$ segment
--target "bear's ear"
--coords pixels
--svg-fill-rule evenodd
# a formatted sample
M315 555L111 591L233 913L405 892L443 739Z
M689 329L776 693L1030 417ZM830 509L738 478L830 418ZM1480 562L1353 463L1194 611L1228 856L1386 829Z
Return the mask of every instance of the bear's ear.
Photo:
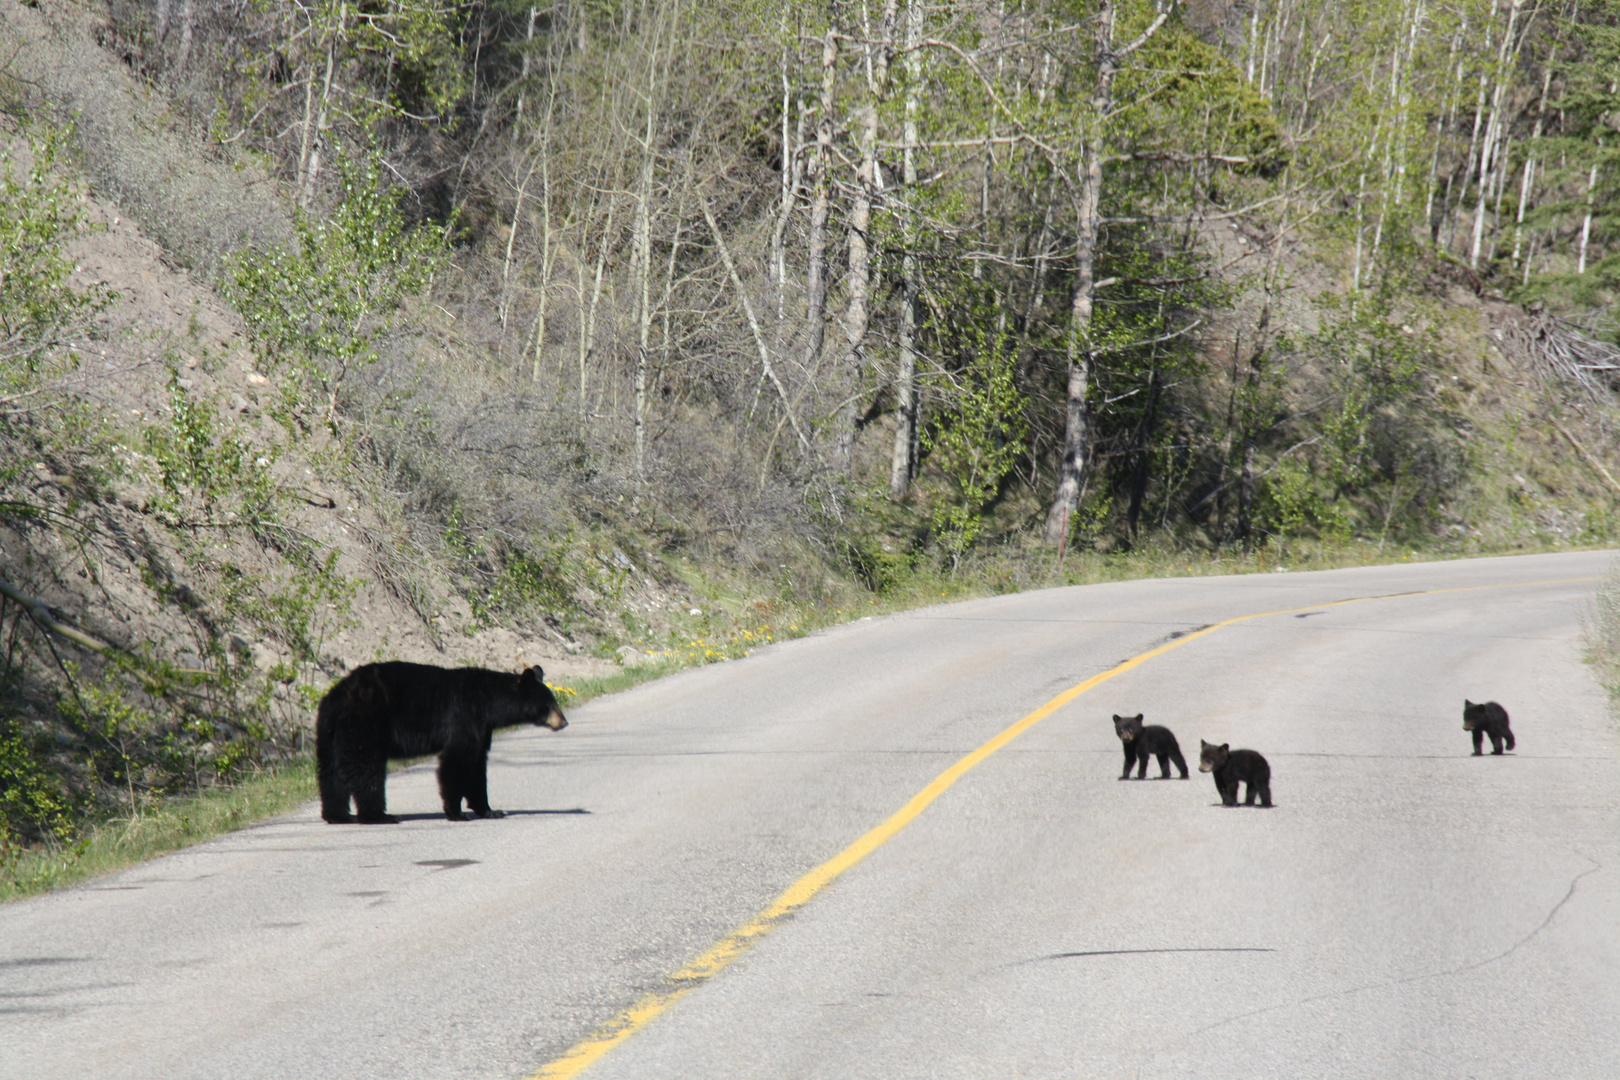
M1201 738L1201 749L1206 750L1213 748L1211 744Z
M1123 722L1125 718L1117 714L1113 714L1113 722L1117 725Z
M1143 720L1145 714L1139 713L1134 717L1130 719L1139 722Z
M1470 700L1465 698L1465 709L1473 708L1474 704Z
M525 668L521 673L520 677L522 682L534 681L538 681L537 668L531 666Z
M1222 744L1218 749L1223 753L1229 753L1229 744Z

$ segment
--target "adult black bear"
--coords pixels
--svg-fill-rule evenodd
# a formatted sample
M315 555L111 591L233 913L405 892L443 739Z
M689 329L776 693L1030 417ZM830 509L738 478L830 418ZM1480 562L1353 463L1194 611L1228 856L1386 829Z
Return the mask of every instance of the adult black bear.
M1200 772L1212 772L1215 784L1225 806L1236 806L1239 781L1247 784L1245 805L1253 805L1258 793L1261 807L1272 807L1269 785L1270 771L1266 759L1257 752L1245 749L1229 750L1229 744L1213 745L1201 739Z
M1515 748L1514 736L1509 727L1509 716L1505 709L1494 701L1477 704L1465 699L1463 728L1471 733L1475 756L1482 755L1483 736L1489 735L1493 747L1492 755L1502 755L1504 748L1504 739L1507 751Z
M364 665L347 674L320 701L316 725L318 776L324 820L330 823L397 823L385 810L386 760L439 754L438 778L445 815L450 820L466 820L461 808L463 798L477 817L502 817L504 813L490 808L487 795L487 760L494 728L526 722L560 731L567 723L539 667L528 668L520 675L475 668L450 669L398 661ZM351 795L357 814L350 815Z
M1139 761L1138 779L1144 778L1150 757L1157 757L1161 770L1161 780L1170 778L1170 762L1174 762L1178 768L1182 779L1188 779L1188 769L1173 733L1165 727L1156 725L1143 726L1143 714L1127 718L1114 714L1113 719L1117 734L1123 744L1125 764L1120 780L1128 779L1133 765Z

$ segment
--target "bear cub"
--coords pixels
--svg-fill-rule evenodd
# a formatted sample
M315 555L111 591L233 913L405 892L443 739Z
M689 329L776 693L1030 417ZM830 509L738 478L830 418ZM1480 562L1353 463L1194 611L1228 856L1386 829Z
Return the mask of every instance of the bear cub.
M1178 768L1182 779L1188 779L1188 768L1173 734L1168 728L1156 725L1144 726L1142 713L1128 718L1114 714L1113 719L1116 732L1123 744L1124 768L1119 780L1129 779L1133 764L1139 763L1138 779L1144 779L1150 757L1157 757L1161 772L1161 780L1170 778L1170 762L1174 762Z
M1229 744L1213 745L1201 739L1200 772L1211 772L1224 806L1236 806L1239 781L1247 785L1245 805L1253 805L1258 793L1261 807L1272 807L1269 785L1270 772L1268 763L1260 753L1248 749L1229 750Z
M1489 735L1493 749L1492 755L1502 755L1504 748L1504 739L1507 751L1515 748L1514 736L1509 727L1509 717L1507 711L1495 701L1477 704L1465 699L1463 729L1472 733L1473 756L1481 756L1483 737Z
M323 820L332 823L396 823L398 818L385 812L385 785L387 760L438 754L438 779L445 816L452 821L464 820L462 801L480 818L505 816L488 805L487 761L495 728L526 722L558 731L568 724L539 667L530 667L518 675L477 668L447 668L397 661L363 665L350 672L323 697L317 711L316 751ZM351 797L357 814L349 814Z

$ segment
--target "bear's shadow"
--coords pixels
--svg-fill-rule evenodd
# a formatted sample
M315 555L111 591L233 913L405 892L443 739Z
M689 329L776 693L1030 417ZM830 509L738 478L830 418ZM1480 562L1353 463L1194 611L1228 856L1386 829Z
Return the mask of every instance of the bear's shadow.
M588 815L592 812L584 808L559 809L509 810L504 811L504 817L531 816L578 815ZM445 814L441 811L428 813L399 813L395 815L401 822L435 820L445 820ZM482 819L486 820L499 820L497 819Z

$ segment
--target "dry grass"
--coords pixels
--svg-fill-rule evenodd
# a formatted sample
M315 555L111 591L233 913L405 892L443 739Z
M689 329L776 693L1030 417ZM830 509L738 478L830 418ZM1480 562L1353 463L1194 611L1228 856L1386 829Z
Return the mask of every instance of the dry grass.
M1620 560L1611 567L1606 579L1597 589L1593 605L1583 625L1588 662L1592 664L1599 680L1609 692L1612 709L1620 717Z

